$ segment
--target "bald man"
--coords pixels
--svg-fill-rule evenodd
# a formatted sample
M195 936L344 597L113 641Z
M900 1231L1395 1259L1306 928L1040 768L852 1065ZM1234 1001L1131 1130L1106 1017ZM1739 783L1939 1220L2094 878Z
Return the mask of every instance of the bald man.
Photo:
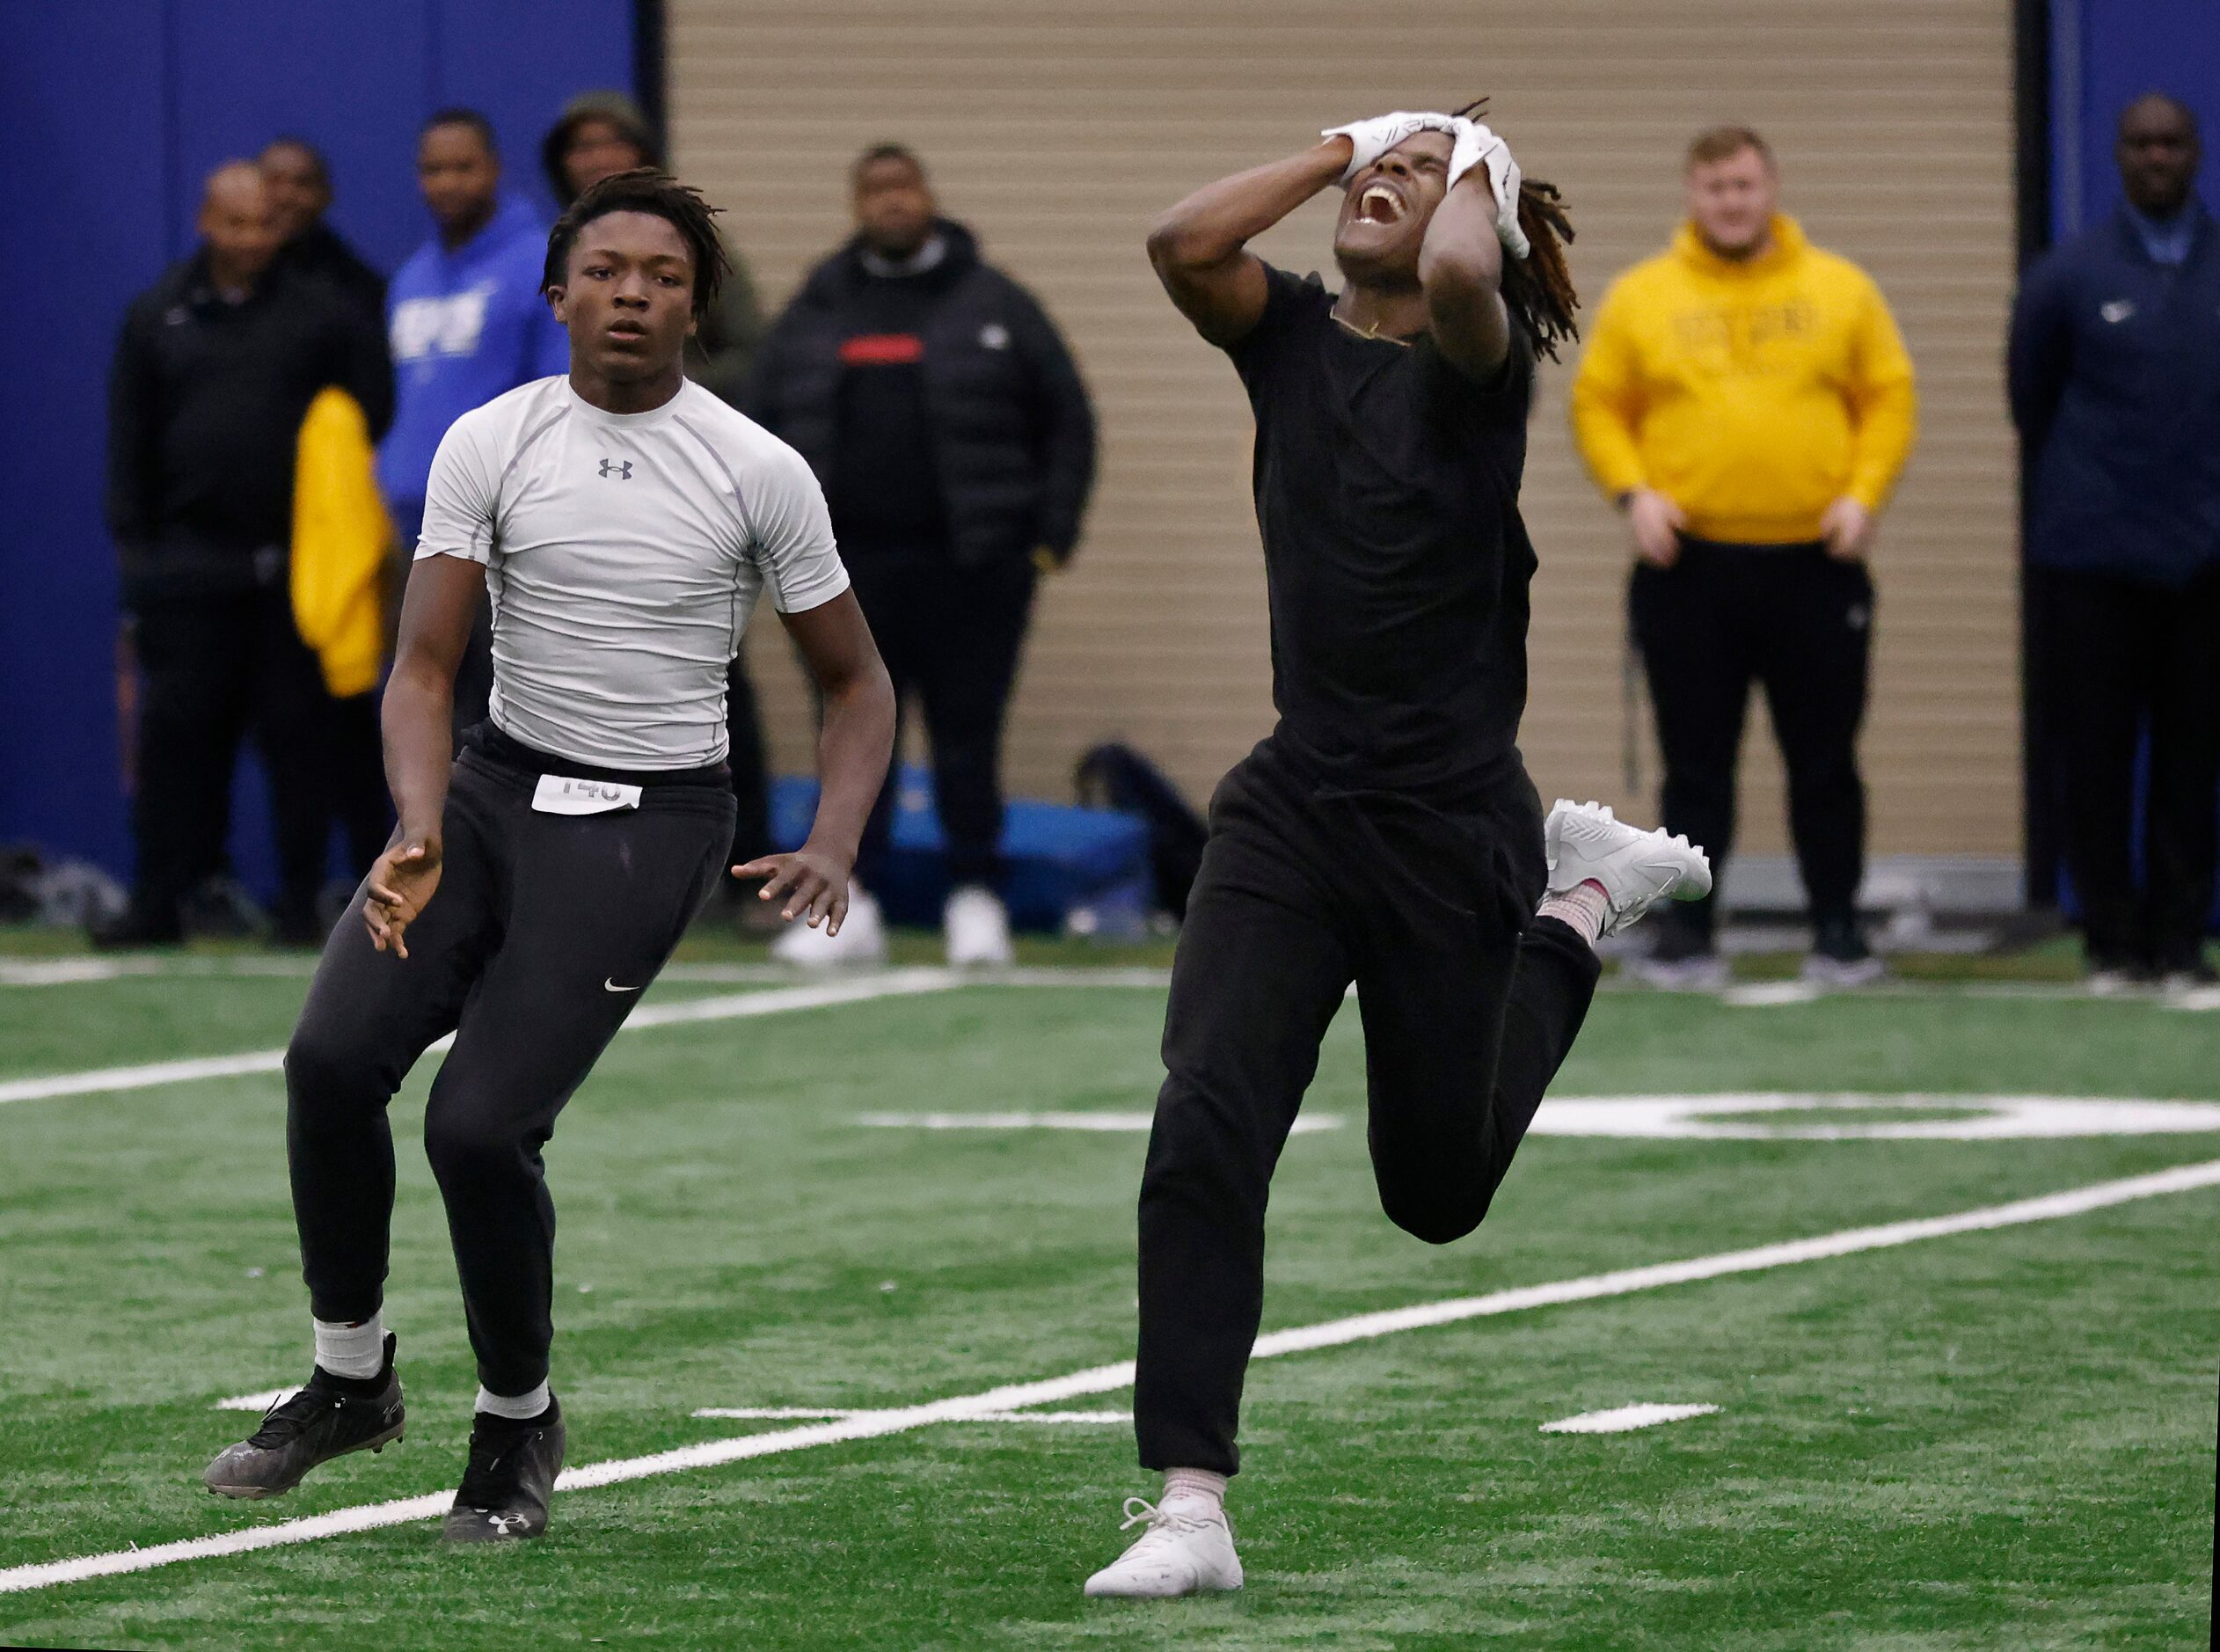
M391 414L392 381L378 333L328 283L279 267L281 221L259 169L241 160L209 175L198 219L201 245L135 301L126 314L112 371L106 516L120 556L123 625L142 671L133 822L137 855L131 904L119 920L96 929L94 940L108 946L150 946L180 939L179 902L194 883L222 863L232 770L241 736L252 728L271 780L282 883L275 917L283 939L312 942L325 850L315 751L325 699L318 665L295 630L288 582L296 439L310 399L327 384L349 390L380 431Z

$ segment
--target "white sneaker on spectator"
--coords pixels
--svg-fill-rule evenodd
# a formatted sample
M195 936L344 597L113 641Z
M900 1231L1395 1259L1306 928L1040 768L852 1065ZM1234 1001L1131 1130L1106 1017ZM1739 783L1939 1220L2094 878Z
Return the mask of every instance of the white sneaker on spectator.
M771 945L770 956L779 962L812 967L836 967L875 964L886 961L887 947L884 921L877 902L859 886L851 885L849 908L838 934L829 934L824 927L810 928L800 919L792 920Z
M1005 905L994 892L982 885L968 884L954 889L946 899L944 917L947 961L953 966L1007 966L1015 960Z
M1223 1510L1186 1499L1169 1498L1160 1506L1136 1496L1126 1499L1124 1529L1144 1523L1147 1530L1120 1558L1086 1580L1084 1591L1087 1597L1164 1598L1235 1590L1243 1587L1243 1573Z

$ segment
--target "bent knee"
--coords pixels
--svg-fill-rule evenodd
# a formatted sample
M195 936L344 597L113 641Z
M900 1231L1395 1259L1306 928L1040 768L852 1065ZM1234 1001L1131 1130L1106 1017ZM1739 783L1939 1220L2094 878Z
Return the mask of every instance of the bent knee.
M1383 1196L1383 1207L1391 1220L1401 1230L1430 1245L1448 1245L1473 1232L1485 1218L1491 1202L1488 1195L1476 1196Z
M512 1172L523 1166L522 1137L515 1130L467 1116L452 1116L427 1110L424 1132L425 1149L436 1177L444 1182L458 1178L466 1180Z
M318 1109L334 1105L382 1105L391 1095L369 1053L340 1031L303 1027L296 1030L286 1050L282 1063L289 1103L296 1108Z

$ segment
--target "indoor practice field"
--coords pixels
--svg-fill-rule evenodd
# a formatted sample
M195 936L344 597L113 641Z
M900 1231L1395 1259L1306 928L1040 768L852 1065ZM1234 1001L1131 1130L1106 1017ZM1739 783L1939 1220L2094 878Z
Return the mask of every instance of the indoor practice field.
M2220 1263L2220 1018L2154 1000L2097 1001L2045 980L1921 979L1810 1001L1761 987L1720 998L1607 990L1487 1223L1464 1242L1430 1249L1381 1216L1364 1157L1362 1051L1354 1010L1338 1020L1274 1190L1266 1330L1245 1408L1245 1473L1229 1499L1249 1580L1238 1596L1140 1604L1083 1601L1080 1582L1121 1548L1120 1501L1154 1487L1134 1466L1124 1372L1134 1342L1134 1207L1164 1006L1161 952L1090 971L1066 948L1001 977L917 968L828 979L776 974L733 947L692 946L565 1114L547 1160L560 1214L554 1382L570 1421L572 1476L540 1544L442 1549L430 1513L453 1493L474 1385L442 1212L415 1137L431 1056L395 1103L401 1184L386 1319L398 1330L411 1415L404 1444L332 1464L280 1502L227 1505L201 1489L201 1465L253 1422L243 1403L305 1374L306 1341L274 1062L303 991L306 960L202 952L112 963L76 956L0 958L0 1643L79 1647L523 1646L1008 1648L2200 1647L2209 1637ZM1716 1409L1624 1432L1545 1431L1545 1425L1637 1405ZM300 1540L162 1550L245 1533Z

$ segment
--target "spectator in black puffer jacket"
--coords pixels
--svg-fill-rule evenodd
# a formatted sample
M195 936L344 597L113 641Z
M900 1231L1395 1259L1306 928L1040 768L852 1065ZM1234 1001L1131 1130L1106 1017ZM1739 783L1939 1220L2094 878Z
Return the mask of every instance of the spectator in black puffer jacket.
M858 235L814 272L766 337L743 408L803 454L824 486L843 558L900 694L917 693L927 722L952 888L946 917L952 962L1004 962L1011 954L996 851L1004 815L998 771L1001 729L1038 574L1063 567L1074 551L1094 471L1096 431L1086 392L1063 341L1035 298L983 261L970 231L938 215L921 161L904 147L887 143L864 152L851 172ZM876 923L852 914L839 938L792 928L779 947L795 958L870 957L882 949ZM866 875L887 843L892 786L874 813L858 868Z

